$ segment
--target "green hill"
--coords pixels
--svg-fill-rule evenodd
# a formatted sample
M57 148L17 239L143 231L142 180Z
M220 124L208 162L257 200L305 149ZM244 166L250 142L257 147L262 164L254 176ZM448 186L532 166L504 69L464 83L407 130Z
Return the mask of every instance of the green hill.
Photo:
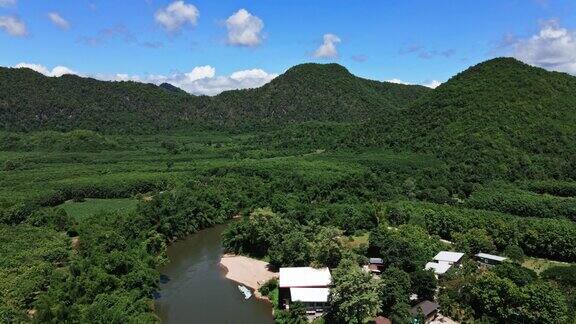
M345 68L337 64L302 64L292 68L269 83L257 89L224 92L220 95L215 97L213 103L215 108L228 113L228 119L235 122L243 122L247 120L266 123L318 121L354 122L368 120L388 110L406 106L429 91L427 87L396 84L369 80L357 77L348 72Z
M279 125L293 122L316 121L361 121L369 119L389 109L394 109L407 105L428 91L426 87L401 85L368 80L355 77L344 68L335 64L304 64L292 68L268 84L258 89L228 91L214 97L188 95L174 87L129 82L108 82L68 75L57 78L50 78L28 69L16 69L0 68L0 131L30 131L45 130L68 131L75 129L87 129L107 133L152 133L178 129L195 129L213 126L245 127Z
M529 66L511 58L498 58L476 65L457 75L407 108L390 114L361 128L351 139L355 140L361 135L367 145L385 145L401 150L410 150L430 152L454 162L457 171L484 176L498 175L513 179L520 177L576 177L574 173L576 146L576 78L567 74L552 72Z

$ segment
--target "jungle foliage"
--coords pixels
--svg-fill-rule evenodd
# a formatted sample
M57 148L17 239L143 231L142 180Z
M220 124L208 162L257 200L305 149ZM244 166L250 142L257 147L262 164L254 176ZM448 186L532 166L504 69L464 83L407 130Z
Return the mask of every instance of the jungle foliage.
M333 268L338 291L347 292L347 296L331 295L333 322L361 321L379 313L401 323L409 321L410 294L432 299L437 284L444 288L438 297L444 313L462 321L549 323L570 322L575 308L573 270L576 259L575 177L576 78L527 66L512 59L495 59L468 69L434 90L359 79L338 65L304 64L293 68L261 88L226 92L214 97L192 96L171 87L125 82L104 82L71 75L50 79L30 70L0 69L0 253L0 320L6 322L156 322L152 297L158 286L158 268L166 261L165 246L196 231L242 216L229 224L222 237L226 250L269 260L273 266L327 266ZM515 263L534 256L562 262L539 275L512 263L485 270L470 260L437 283L433 274L422 269L439 250L456 249L469 253L490 252L508 256ZM69 207L91 198L136 200L138 206L123 210L82 214ZM359 270L368 257L383 257L387 266L378 283ZM285 321L302 319L302 308L277 315Z

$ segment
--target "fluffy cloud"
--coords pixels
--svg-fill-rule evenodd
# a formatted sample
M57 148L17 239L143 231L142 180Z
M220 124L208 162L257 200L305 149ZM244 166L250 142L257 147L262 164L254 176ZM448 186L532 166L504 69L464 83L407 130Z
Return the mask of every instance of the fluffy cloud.
M328 33L323 36L323 42L318 49L314 52L314 56L320 58L334 58L338 57L338 52L335 44L341 43L341 39L337 36L333 34Z
M165 8L161 9L156 12L154 17L157 23L159 24L169 32L174 33L178 32L187 24L192 26L196 26L199 16L199 11L193 4L187 4L183 1L174 1Z
M440 85L442 84L442 82L435 80L429 80L431 81L426 81L420 85L434 89ZM385 80L385 82L395 83L397 84L412 85L412 83L395 78L393 79Z
M258 46L263 40L262 32L264 25L263 21L258 17L253 15L245 9L241 9L229 17L225 22L228 33L227 43L231 45L246 46Z
M441 85L442 83L442 82L435 80L430 80L432 81L428 81L421 85L434 89Z
M12 16L0 16L0 29L2 29L10 35L12 36L23 37L27 35L27 28L24 22L16 17Z
M556 21L552 20L543 23L539 32L531 37L526 39L512 39L507 45L512 47L512 52L514 57L529 64L545 68L551 70L576 74L576 32L564 28Z
M273 79L278 75L265 72L264 70L258 69L243 70L234 72L228 76L217 76L214 68L210 66L203 66L201 67L195 67L190 73L176 74L169 76L153 76L148 78L149 82L158 84L163 82L167 82L179 87L192 94L205 95L215 95L228 90L252 88L260 87Z
M7 7L13 5L17 4L16 3L16 0L0 0L0 7Z
M237 81L240 81L248 79L265 79L269 77L268 73L261 69L253 69L249 70L244 70L235 72L230 75L230 78Z
M66 74L77 74L76 72L64 66L57 66L55 67L51 70L46 67L42 65L22 62L14 66L16 68L28 68L45 75L51 77L59 77Z
M189 82L193 82L199 80L207 78L213 78L215 75L215 68L212 67L208 65L204 66L194 67L191 72L185 73L186 78L185 80Z
M49 14L48 12L48 17L52 23L61 29L68 29L70 26L69 22L60 15L59 13L55 12L50 12Z
M15 66L17 68L29 68L50 77L57 77L67 74L74 74L82 76L95 78L100 80L115 81L132 81L159 84L166 82L176 86L190 93L197 95L215 95L228 90L255 88L259 87L269 82L278 75L269 73L261 69L252 69L236 71L229 75L221 76L216 76L216 69L210 65L194 67L190 72L182 73L175 73L171 75L157 75L151 74L142 76L125 74L120 73L116 74L84 74L78 73L64 66L57 66L51 69L39 64L24 63L20 63Z
M412 83L408 82L398 79L391 79L389 80L384 80L384 82L396 83L401 84L410 84Z

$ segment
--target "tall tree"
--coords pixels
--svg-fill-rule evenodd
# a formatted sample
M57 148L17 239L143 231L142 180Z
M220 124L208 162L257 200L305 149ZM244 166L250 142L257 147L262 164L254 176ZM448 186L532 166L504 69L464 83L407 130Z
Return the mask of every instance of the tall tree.
M352 323L350 324L362 323L365 319L372 318L380 311L380 303L378 294L379 288L379 284L371 275L364 271L356 264L349 260L343 260L333 274L333 285L330 291L329 302L331 307L328 315L331 320L336 323Z

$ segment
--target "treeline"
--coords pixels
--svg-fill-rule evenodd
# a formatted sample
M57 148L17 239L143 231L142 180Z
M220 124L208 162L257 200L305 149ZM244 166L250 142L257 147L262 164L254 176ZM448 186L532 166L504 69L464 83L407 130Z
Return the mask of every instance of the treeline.
M520 184L521 187L527 190L535 192L541 194L549 194L554 196L565 197L576 197L576 181L553 181L549 180L547 181L532 181Z
M473 229L485 229L498 250L502 251L511 245L517 245L528 255L556 260L572 262L576 261L576 223L568 220L521 217L488 211L453 207L451 206L417 202L399 202L390 204L387 214L388 219L395 224L413 223L425 227L430 234L435 234L447 240L453 239L457 233L463 233Z
M0 206L0 223L11 225L19 224L24 221L37 210L43 207L51 207L59 205L68 200L80 200L86 198L123 198L135 196L135 195L165 189L169 187L169 181L162 178L145 180L136 178L132 179L127 178L125 179L119 178L113 180L103 181L99 183L86 184L78 183L63 186L58 189L45 193L36 196L32 195L24 201L14 203L8 206Z
M0 151L35 151L58 152L99 152L105 150L114 150L119 148L118 143L112 139L104 136L96 132L87 130L76 130L65 133L52 131L48 131L32 133L0 133Z
M544 195L509 187L498 188L493 187L482 190L476 191L465 201L465 206L469 208L489 210L512 214L524 217L555 218L566 219L576 221L576 198L571 198L557 197L549 195Z

